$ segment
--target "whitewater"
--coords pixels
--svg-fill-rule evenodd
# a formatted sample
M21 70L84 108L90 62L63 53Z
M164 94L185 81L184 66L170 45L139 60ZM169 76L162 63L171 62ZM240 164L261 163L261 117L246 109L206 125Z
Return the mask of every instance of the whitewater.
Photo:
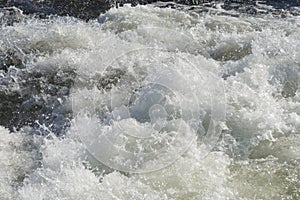
M232 10L224 10L219 4L202 13L187 7L170 8L161 2L156 4L116 7L110 9L96 18L87 21L69 16L50 16L43 18L25 14L16 8L0 9L0 199L42 200L69 199L132 199L136 200L175 199L244 199L300 199L300 16L286 13L284 17L271 13L253 15Z

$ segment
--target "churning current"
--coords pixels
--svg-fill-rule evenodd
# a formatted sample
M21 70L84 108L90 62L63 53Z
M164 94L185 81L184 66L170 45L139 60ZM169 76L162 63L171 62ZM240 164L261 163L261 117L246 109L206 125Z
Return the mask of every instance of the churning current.
M113 7L94 19L84 20L75 17L50 15L42 17L24 13L16 7L8 7L0 9L0 199L42 200L69 199L122 199L126 200L195 199L220 200L229 199L300 199L300 18L296 13L297 7L278 13L274 5L256 3L255 12L245 12L238 9L225 9L222 3L217 3L212 6L186 6L162 2L146 5Z

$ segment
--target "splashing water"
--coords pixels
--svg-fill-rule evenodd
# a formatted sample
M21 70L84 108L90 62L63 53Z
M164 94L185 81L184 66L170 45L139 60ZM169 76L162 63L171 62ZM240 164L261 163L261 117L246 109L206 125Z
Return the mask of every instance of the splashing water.
M86 22L70 17L52 17L40 19L18 13L8 20L6 11L1 11L0 20L2 25L0 33L0 99L0 121L1 125L0 136L0 199L183 199L298 199L300 195L299 167L300 151L299 82L300 78L300 17L291 15L283 18L273 15L241 15L218 8L212 8L212 12L201 13L148 6L113 8L93 20Z

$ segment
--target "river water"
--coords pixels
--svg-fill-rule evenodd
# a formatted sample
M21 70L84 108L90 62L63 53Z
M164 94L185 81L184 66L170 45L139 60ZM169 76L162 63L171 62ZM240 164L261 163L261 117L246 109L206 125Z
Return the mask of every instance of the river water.
M81 9L69 3L70 13L64 5L49 1L12 1L0 4L0 119L0 199L40 200L45 199L235 199L300 199L300 22L298 1L251 1L244 3L238 1L194 2L183 4L164 2L133 6L126 4L91 4Z

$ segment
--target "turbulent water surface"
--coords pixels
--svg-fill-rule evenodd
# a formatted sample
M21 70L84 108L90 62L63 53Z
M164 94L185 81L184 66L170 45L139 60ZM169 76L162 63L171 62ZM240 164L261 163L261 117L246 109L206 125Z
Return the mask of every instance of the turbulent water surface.
M248 1L244 3L238 1L208 2L197 5L186 5L167 2L158 2L146 5L111 7L112 3L85 6L89 11L81 15L75 0L68 13L64 4L57 1L26 1L9 1L1 4L0 17L0 199L20 199L24 200L59 199L240 199L300 199L300 22L298 1Z

